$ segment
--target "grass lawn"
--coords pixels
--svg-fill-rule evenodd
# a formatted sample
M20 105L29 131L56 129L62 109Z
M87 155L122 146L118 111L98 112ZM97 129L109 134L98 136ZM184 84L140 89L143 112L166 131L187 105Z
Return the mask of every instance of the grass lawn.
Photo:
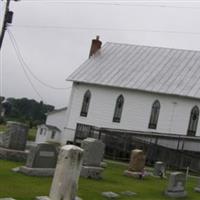
M122 175L125 168L127 167L122 165L117 164L109 163L108 167L104 170L103 179L98 181L94 180L81 178L79 182L79 188L78 195L85 200L106 200L101 196L101 192L107 191L120 192L129 190L137 193L137 195L132 197L127 197L121 196L120 200L171 200L169 199L175 200L172 198L164 197L163 192L167 184L167 180L162 180L155 178L149 177L143 180L137 180L132 178L126 177ZM33 200L35 196L42 195L48 195L51 183L51 178L47 178L29 177L21 174L17 174L10 171L11 168L21 165L20 163L15 163L13 162L0 160L0 198L5 197L12 197L18 200ZM200 200L200 193L194 193L193 188L196 184L196 180L190 178L187 183L188 197L183 200Z

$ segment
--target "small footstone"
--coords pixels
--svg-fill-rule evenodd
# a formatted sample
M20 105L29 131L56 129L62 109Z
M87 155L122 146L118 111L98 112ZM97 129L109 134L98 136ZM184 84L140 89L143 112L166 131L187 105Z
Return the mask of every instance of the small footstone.
M125 191L120 193L123 195L128 196L132 196L137 195L137 193L129 191Z
M16 173L18 173L20 169L20 167L15 167L17 168L13 168L10 170ZM1 199L0 198L0 200L1 200Z
M117 193L111 192L102 192L102 196L103 196L109 199L114 199L119 198L119 195Z
M0 200L14 200L16 199L10 198L0 198Z
M35 198L37 199L35 200L52 200L47 196L39 196ZM75 200L83 200L79 197L76 197ZM12 199L7 199L10 200L14 200ZM4 200L3 198L2 200ZM6 198L5 200L7 200ZM1 199L0 198L0 200L1 200Z

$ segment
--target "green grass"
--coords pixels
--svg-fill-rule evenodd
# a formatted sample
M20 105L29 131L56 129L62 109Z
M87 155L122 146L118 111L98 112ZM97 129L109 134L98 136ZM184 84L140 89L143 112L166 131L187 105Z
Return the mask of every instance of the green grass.
M117 164L109 163L108 168L104 172L102 180L94 180L81 178L79 182L79 190L78 195L85 200L106 200L101 196L101 192L107 191L120 192L129 190L137 193L137 196L129 197L121 196L120 200L174 200L173 198L169 198L164 196L163 192L167 184L167 180L161 180L157 178L149 177L143 180L139 180L123 176L123 172L127 167L122 165ZM18 200L33 200L35 196L42 195L48 195L50 188L51 182L51 178L47 178L29 177L21 174L17 174L10 171L11 168L15 167L21 164L8 161L4 161L0 160L0 197L7 197L9 196L17 199ZM200 200L200 194L193 191L193 189L196 184L196 180L190 178L187 183L186 188L188 192L188 197L182 200Z

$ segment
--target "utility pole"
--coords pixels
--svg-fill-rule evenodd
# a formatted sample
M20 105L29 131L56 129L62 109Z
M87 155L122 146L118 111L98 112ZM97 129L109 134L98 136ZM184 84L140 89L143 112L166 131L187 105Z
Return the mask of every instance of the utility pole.
M13 12L9 10L9 8L11 0L2 0L0 0L4 2L5 1L5 7L3 15L3 20L0 32L0 51L1 53L1 49L5 33L7 26L7 25L12 23L13 16ZM20 1L18 0L13 0L16 1Z
M7 25L12 23L13 16L13 12L9 10L9 8L11 0L0 0L4 3L5 1L5 6L3 6L4 10L2 17L3 17L2 24L0 28L0 55L1 53L1 49L5 33L6 29L7 29ZM1 117L2 111L2 102L4 101L4 97L1 97L0 95L0 124L2 121L2 115ZM15 0L13 1L17 1L19 0Z

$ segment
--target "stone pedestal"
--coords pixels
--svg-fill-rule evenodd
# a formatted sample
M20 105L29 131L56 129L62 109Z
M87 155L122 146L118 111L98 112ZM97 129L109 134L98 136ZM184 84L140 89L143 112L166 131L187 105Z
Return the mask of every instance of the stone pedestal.
M181 172L172 172L170 175L169 179L169 183L167 188L165 192L165 195L170 197L177 198L183 197L187 196L187 192L185 191L186 175Z
M8 160L18 162L25 162L27 158L28 154L28 152L26 151L22 151L10 149L0 147L0 159Z
M150 176L151 174L147 172L143 171L145 172L135 172L127 170L125 170L124 173L124 175L130 177L137 178L139 178L137 179L142 178L146 176Z
M87 166L82 166L81 173L81 177L88 178L97 179L101 179L102 177L103 168L99 167Z
M83 149L73 145L66 145L61 148L59 155L53 180L51 188L49 197L41 196L35 198L38 200L74 200L76 197L76 192L78 188L78 181L80 173L82 163L83 155Z
M19 172L29 176L41 176L45 177L52 176L54 175L55 169L53 168L30 168L25 166L21 166L20 168L19 166L19 170L15 172Z
M86 138L86 139L82 141L82 143L81 147L84 149L83 164L81 171L81 176L87 178L95 179L99 179L103 177L102 176L103 169L101 166L101 162L103 159L105 145L102 141L92 138Z

